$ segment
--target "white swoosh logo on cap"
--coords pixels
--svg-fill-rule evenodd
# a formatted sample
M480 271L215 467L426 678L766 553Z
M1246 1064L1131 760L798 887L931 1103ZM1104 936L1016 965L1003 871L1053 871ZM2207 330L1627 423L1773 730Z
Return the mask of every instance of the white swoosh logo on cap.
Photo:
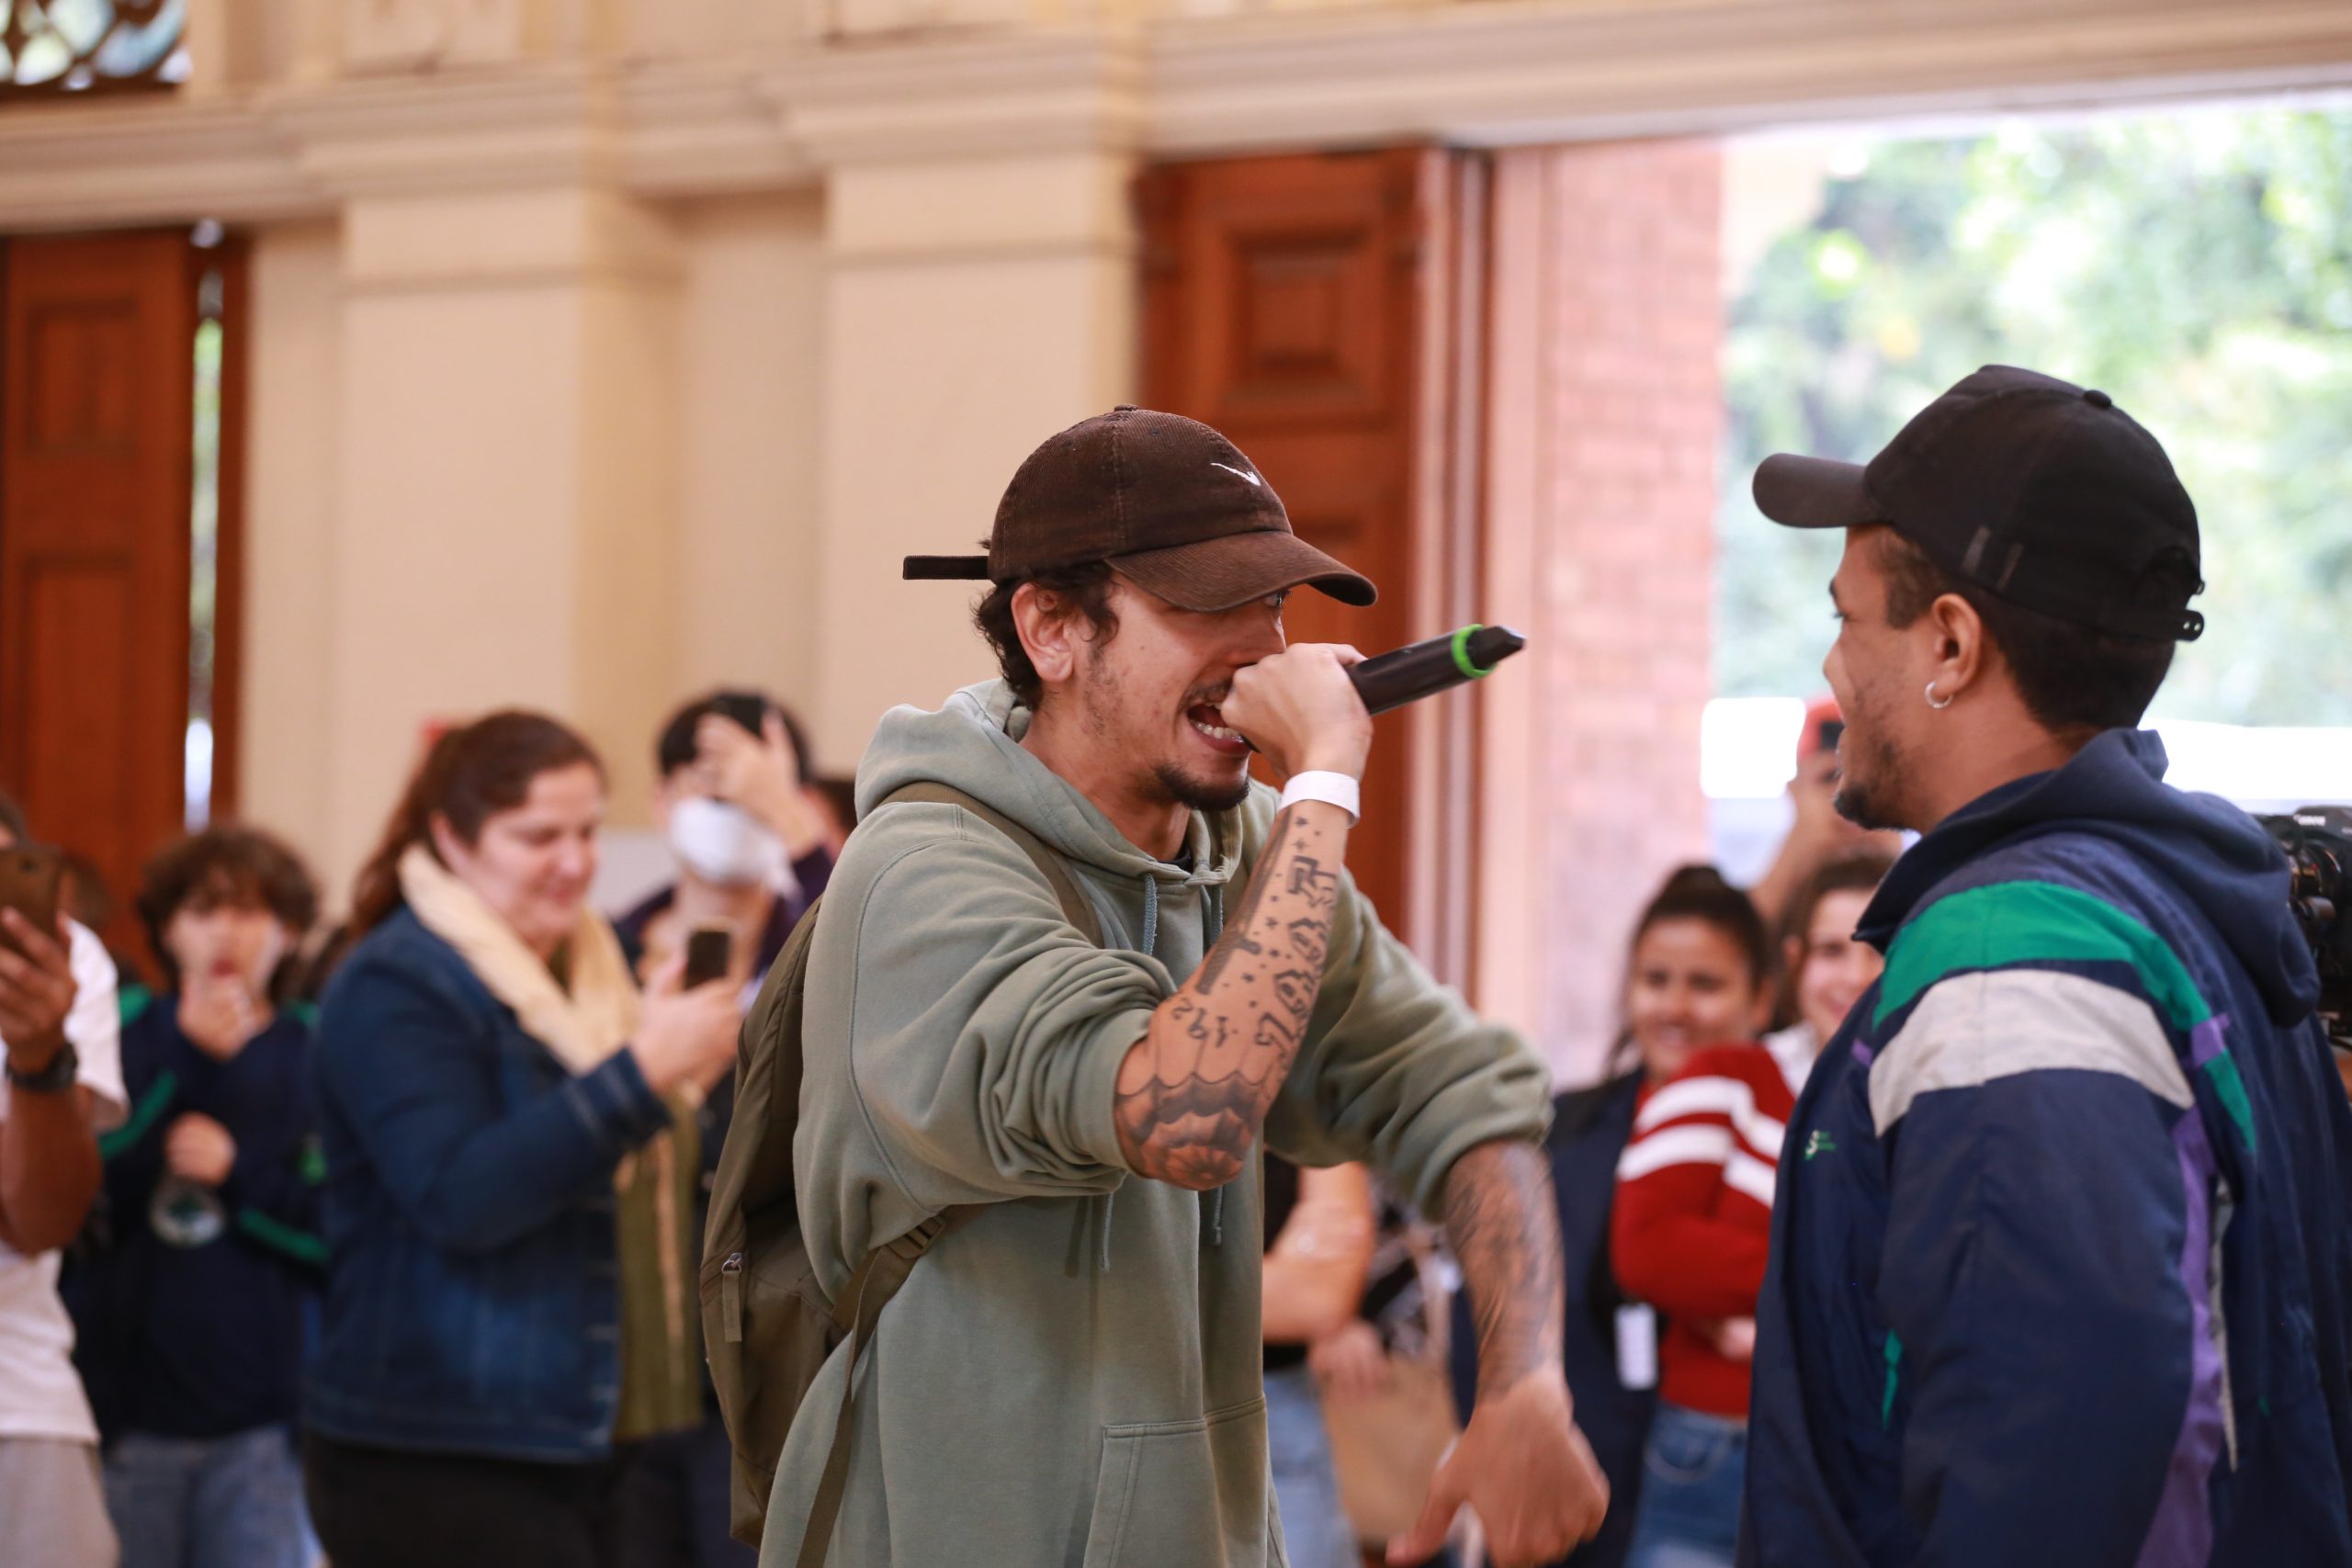
M1210 465L1237 475L1254 486L1261 485L1262 481L1258 475L1214 460Z

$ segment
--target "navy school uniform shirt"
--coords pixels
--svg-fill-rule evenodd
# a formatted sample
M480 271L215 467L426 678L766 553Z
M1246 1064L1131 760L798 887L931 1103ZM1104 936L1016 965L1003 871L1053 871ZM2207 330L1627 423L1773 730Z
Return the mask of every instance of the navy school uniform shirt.
M1952 816L1905 854L1867 910L1860 935L1887 953L1887 969L1822 1055L1787 1129L1758 1330L1741 1561L1747 1567L2284 1568L2351 1563L2352 1116L2314 1012L2316 974L2288 908L2284 860L2259 827L2226 803L2165 787L2162 744L2149 732L2105 733L2063 768L2005 784Z
M296 1416L303 1348L325 1258L317 1218L320 1166L308 1090L310 1029L306 1014L284 1010L232 1056L220 1061L197 1047L178 1028L176 996L126 990L120 1047L130 1116L123 1126L100 1138L105 1177L99 1214L62 1287L76 1321L76 1359L108 1440L130 1431L195 1439L222 1437L291 1420ZM187 1203L159 1230L154 1220L168 1130L189 1112L221 1122L237 1146L232 1168L210 1203Z

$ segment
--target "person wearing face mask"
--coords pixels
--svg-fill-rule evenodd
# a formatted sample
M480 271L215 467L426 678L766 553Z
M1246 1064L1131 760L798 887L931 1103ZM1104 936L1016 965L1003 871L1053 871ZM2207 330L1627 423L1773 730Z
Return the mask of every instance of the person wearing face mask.
M330 1258L321 1341L304 1406L306 1484L318 1535L338 1568L602 1568L609 1562L616 1444L698 1424L703 1393L694 1338L695 1102L731 1070L739 1017L735 987L722 980L683 990L678 959L661 966L640 995L609 926L588 907L605 795L601 761L581 736L547 716L508 710L448 731L435 742L359 877L351 922L359 938L328 986L320 1011L316 1074L326 1173L322 1212Z
M731 973L749 999L806 908L824 889L833 864L828 819L808 786L813 764L805 734L793 716L771 696L754 691L720 691L684 705L666 720L657 740L656 818L678 863L678 880L657 890L614 922L626 952L640 972L681 951L693 929L707 924L723 924L734 933Z
M824 889L834 863L830 822L807 786L812 763L805 733L790 713L763 692L720 691L684 705L665 722L657 741L656 817L678 862L678 881L653 893L615 923L624 952L641 977L677 955L697 926L718 923L731 931L729 980L746 1008L802 915ZM692 1429L652 1437L635 1447L620 1484L616 1511L620 1568L749 1568L757 1555L729 1535L729 1441L714 1400L707 1397L703 1421ZM706 1199L735 1103L731 1074L714 1086L696 1111L703 1156L699 1195ZM694 1235L702 1235L703 1206L697 1202Z
M1785 1061L1754 1043L1768 1018L1773 988L1770 943L1750 899L1706 866L1677 872L1636 940L1627 1005L1647 1077L1618 1171L1610 1253L1619 1288L1666 1319L1657 1345L1659 1401L1645 1445L1641 1502L1625 1561L1629 1568L1729 1568L1737 1539L1754 1312L1767 1261L1770 1205L1781 1134L1810 1060Z
M130 1120L99 1140L106 1175L94 1247L70 1265L62 1290L76 1320L76 1359L106 1441L105 1484L126 1568L197 1568L211 1562L299 1568L308 1560L308 1526L290 1429L297 1409L304 1319L325 1256L316 1220L316 1151L306 1083L311 1034L307 1012L277 1006L285 961L316 919L317 888L303 863L274 837L244 828L216 827L171 845L147 864L137 905L168 987L161 995L123 988L121 1044Z

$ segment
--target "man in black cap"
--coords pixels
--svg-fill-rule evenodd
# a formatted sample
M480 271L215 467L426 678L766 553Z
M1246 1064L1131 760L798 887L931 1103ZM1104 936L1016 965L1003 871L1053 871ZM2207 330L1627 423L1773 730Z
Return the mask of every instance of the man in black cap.
M1860 928L1888 964L1818 1061L1786 1133L1755 1364L1742 1563L1770 1568L1960 1564L2025 1568L2172 1568L2352 1562L2352 1123L2314 1009L2317 977L2288 904L2284 862L2262 829L2222 801L2166 787L2162 744L2137 725L2180 642L2201 631L2197 515L2158 444L2101 392L1995 367L1967 378L1914 419L1867 467L1790 456L1768 458L1754 481L1760 509L1781 525L1847 531L1832 592L1841 630L1824 667L1846 716L1840 808L1861 823L1923 833L1884 882Z
M1351 649L1284 645L1283 598L1302 584L1362 605L1374 585L1295 536L1272 485L1224 436L1191 420L1125 407L1057 434L1023 463L1000 505L986 557L911 558L909 576L988 581L977 617L1003 672L928 713L902 707L885 716L859 770L860 821L834 874L809 953L796 1175L803 1239L833 1300L872 1249L949 1219L878 1319L865 1360L837 1350L798 1408L768 1508L763 1562L1105 1568L1263 1568L1283 1562L1270 1484L1261 1354L1261 1143L1307 1165L1368 1159L1447 1225L1478 1312L1482 1382L1476 1414L1396 1561L1425 1560L1464 1502L1483 1516L1498 1563L1529 1565L1559 1556L1598 1528L1606 1491L1570 1414L1562 1369L1558 1244L1543 1151L1547 1075L1521 1040L1474 1017L1386 932L1344 869L1351 826L1396 803L1357 798L1372 725L1346 674ZM1252 748L1288 781L1280 794L1249 778ZM843 1467L824 1479L844 1419Z

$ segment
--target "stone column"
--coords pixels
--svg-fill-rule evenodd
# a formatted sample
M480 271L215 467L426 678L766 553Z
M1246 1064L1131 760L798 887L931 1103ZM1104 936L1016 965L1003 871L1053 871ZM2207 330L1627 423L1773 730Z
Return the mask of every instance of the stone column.
M591 180L437 194L360 196L344 210L337 483L325 662L329 690L324 867L337 885L370 844L431 724L512 704L544 708L576 723L605 756L617 819L641 819L650 778L648 729L675 695L673 561L675 254L662 214Z
M1629 924L1668 868L1706 853L1706 806L1699 786L1700 721L1708 693L1716 448L1721 420L1720 154L1710 143L1647 142L1513 150L1498 154L1496 183L1487 589L1489 618L1521 626L1532 639L1524 668L1484 689L1478 1000L1529 1032L1565 1084L1589 1082L1601 1072L1616 1027Z
M1125 45L1076 39L1041 66L1034 44L1020 57L1035 90L1018 112L993 99L1001 52L989 46L944 47L923 62L923 101L896 100L847 58L824 62L824 76L790 85L791 125L826 168L827 307L816 717L820 751L845 761L860 755L876 720L894 703L936 706L953 689L995 671L967 617L975 585L899 581L903 554L970 552L989 532L998 497L1022 458L1046 435L1130 396L1136 327L1135 232L1131 210L1133 61Z

